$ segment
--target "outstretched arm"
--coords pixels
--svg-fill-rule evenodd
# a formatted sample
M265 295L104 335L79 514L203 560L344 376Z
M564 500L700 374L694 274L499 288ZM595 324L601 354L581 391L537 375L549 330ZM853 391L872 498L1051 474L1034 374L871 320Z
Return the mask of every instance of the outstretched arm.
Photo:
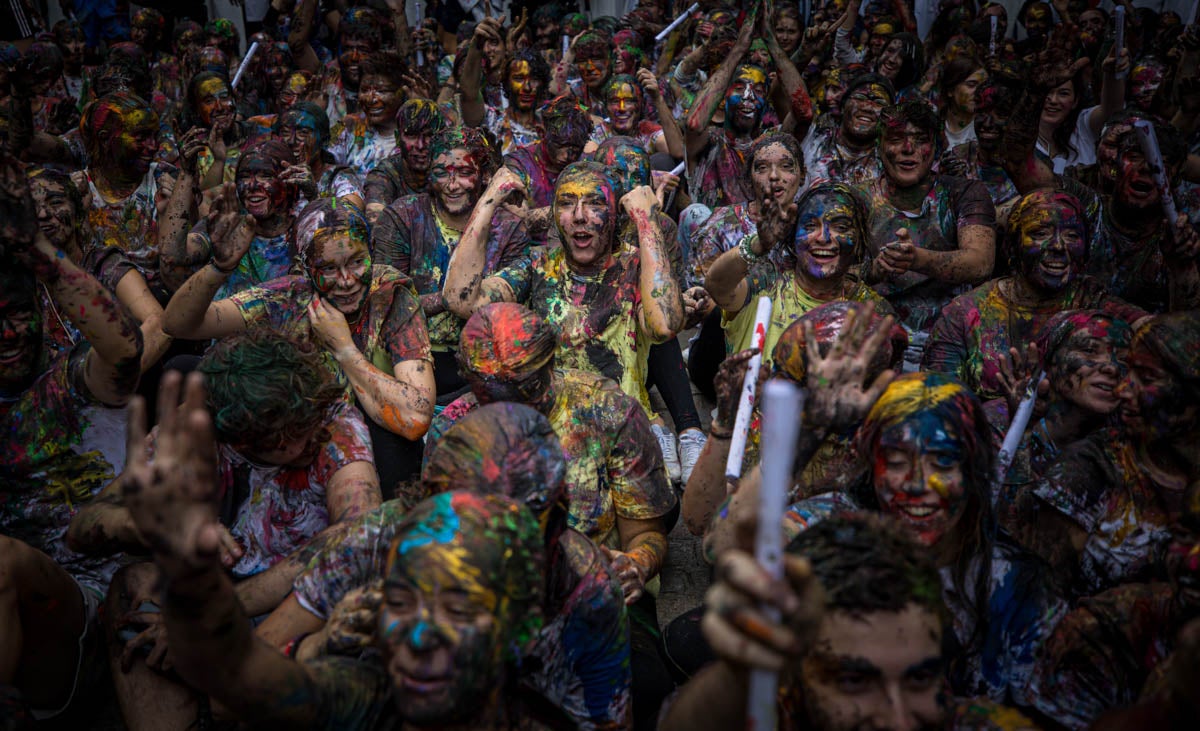
M753 15L755 11L751 11L752 17L746 19L740 31L729 56L723 60L717 70L707 80L699 92L687 119L685 140L688 156L694 157L704 150L708 143L707 129L718 107L721 103L738 65L749 50L756 25Z

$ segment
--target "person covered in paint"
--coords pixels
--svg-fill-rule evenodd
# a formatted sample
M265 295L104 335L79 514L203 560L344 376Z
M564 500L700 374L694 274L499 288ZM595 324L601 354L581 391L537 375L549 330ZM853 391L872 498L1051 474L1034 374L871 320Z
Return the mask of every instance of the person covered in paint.
M73 551L64 534L73 515L111 482L123 461L123 408L136 389L144 345L137 322L109 291L52 244L40 229L35 208L25 173L7 152L0 164L0 247L3 251L0 280L0 433L5 455L0 500L0 590L7 619L0 627L0 685L16 690L6 693L23 713L31 709L38 718L50 718L64 711L73 699L79 679L85 680L103 661L96 642L83 642L98 633L97 609L118 562L111 557L86 556ZM39 282L82 337L68 351L58 352L48 341L47 318L54 315L41 308Z
M1017 498L1022 542L1048 561L1064 587L1075 596L1089 596L1122 583L1161 578L1163 550L1182 511L1185 489L1197 482L1197 440L1200 367L1195 345L1200 334L1200 314L1193 311L1154 316L1136 328L1128 358L1128 377L1116 390L1124 401L1120 427L1100 429L1066 448L1040 479Z
M710 588L703 630L718 659L690 681L672 701L660 729L670 731L701 727L732 728L746 720L749 668L780 672L776 711L780 728L815 728L838 731L867 728L1037 728L1016 710L979 697L947 704L943 677L955 660L944 644L944 634L951 631L939 591L939 572L928 551L897 525L874 516L847 513L830 519L801 534L788 545L784 558L785 577L772 580L748 552L734 549L722 556L717 582ZM782 620L768 619L760 605L779 609Z
M482 132L473 128L450 128L436 134L430 146L430 192L401 198L382 211L372 233L372 250L375 261L392 266L411 279L419 297L427 321L434 364L434 372L439 405L444 406L465 392L467 385L460 374L455 357L464 320L447 308L442 292L451 256L456 249L480 196L499 165L500 157ZM492 272L508 266L529 253L529 240L523 221L505 209L498 209L491 221L485 253L485 271Z
M655 216L658 203L652 188L642 185L617 198L613 180L603 166L592 162L571 163L557 179L552 212L562 245L552 250L537 250L501 271L485 272L487 233L498 206L511 196L533 197L521 178L507 168L500 169L491 179L450 261L443 292L448 308L464 319L489 301L523 302L560 330L558 357L560 365L589 371L611 378L653 415L644 383L649 346L673 338L684 325L680 286L671 266L662 231ZM618 206L625 209L637 231L637 250L620 246Z
M572 96L561 96L550 101L539 110L542 132L541 139L534 143L515 147L504 155L504 166L519 177L530 205L537 210L550 207L554 199L556 182L562 170L568 165L580 159L589 140L592 124L587 112Z
M425 319L408 278L388 265L373 264L368 241L368 227L360 209L324 198L309 204L295 220L296 273L282 276L215 302L212 297L226 282L234 262L242 260L253 237L252 217L239 215L226 194L226 205L211 225L212 260L189 278L166 307L164 329L175 336L195 339L222 338L247 330L267 328L321 344L327 364L339 375L368 422L380 477L387 490L419 471L421 439L428 427L434 407L434 380Z
M368 7L355 7L342 14L337 25L335 51L336 57L323 65L311 43L314 32L314 17L318 3L312 0L304 0L296 4L287 40L298 68L326 78L325 87L326 109L331 125L336 127L346 114L360 111L358 97L365 63L383 48L386 19L377 11Z
M94 68L85 65L84 53L85 40L82 28L77 22L65 18L55 23L52 30L55 44L59 49L64 60L63 80L68 96L78 105L82 105L86 78Z
M1108 294L1102 284L1085 275L1090 237L1086 213L1078 199L1060 190L1042 189L1022 197L1010 214L1005 243L1010 275L993 279L948 302L934 325L921 361L922 369L956 376L985 401L1006 395L1001 372L1012 348L1024 351L1024 345L1032 342L1050 318L1065 310L1100 310L1131 325L1149 314Z
M995 256L995 209L985 186L979 182L936 174L932 170L940 124L935 111L924 100L901 102L882 111L879 150L884 175L861 186L870 210L868 252L871 262L866 277L878 293L887 298L914 339L909 361L917 363L928 332L942 308L949 302L957 286L979 283L991 275Z
M239 156L234 184L224 183L219 201L214 202L209 214L184 235L177 234L175 217L170 218L171 227L164 226L161 253L161 269L165 283L175 289L200 270L211 265L219 255L213 240L213 227L223 214L235 214L244 210L252 222L253 237L243 256L224 272L226 278L214 297L224 299L236 293L286 275L294 264L293 211L298 197L292 150L281 140L266 139ZM185 144L183 165L172 200L171 210L179 216L186 216L199 168L199 163L189 164L192 146Z
M501 153L505 154L517 147L537 143L541 135L536 111L546 102L549 89L550 69L546 60L536 50L525 48L515 52L504 66L503 85L505 105L496 107L485 104L479 89L483 75L481 68L472 76L469 60L463 69L462 118L465 126L484 126L499 143ZM469 53L475 53L473 44Z
M867 210L854 189L844 183L823 183L808 189L796 202L765 200L754 234L743 238L737 248L727 251L714 261L705 280L705 288L721 311L729 354L751 348L758 296L770 296L773 306L765 341L764 353L772 353L783 331L806 312L831 300L875 301L886 308L886 303L851 270L862 262L867 245ZM773 265L767 254L789 241L792 249L782 257L789 266Z
M402 104L396 114L396 152L378 162L365 178L366 208L368 220L374 224L383 209L402 197L426 193L428 189L428 175L431 161L429 148L433 137L448 126L448 121L434 102L426 99L409 99Z
M155 89L172 101L177 100L181 97L179 61L169 51L165 36L166 26L166 18L155 8L139 8L131 17L130 40L142 47L148 57L151 75L154 79Z
M313 102L301 101L286 109L276 119L272 134L291 148L294 163L281 174L285 180L295 179L299 194L295 206L297 212L310 202L319 198L333 198L362 208L365 200L360 178L349 167L338 164L329 148L331 132L325 111Z
M331 150L340 164L347 165L363 178L381 161L391 156L400 142L397 124L397 114L406 97L404 90L408 66L397 52L382 50L372 54L363 61L358 96L359 111L345 115L333 128Z
M212 516L220 487L211 460L215 450L211 423L203 412L201 379L193 376L184 412L187 428L178 427L173 450L160 450L154 467L135 461L127 497L137 529L148 538L165 581L159 599L171 636L176 671L189 684L218 701L238 719L255 724L297 724L310 728L386 728L408 722L424 726L457 723L473 728L513 728L526 716L514 671L542 624L544 548L540 529L529 510L509 498L460 492L439 494L412 509L396 529L383 576L383 594L373 643L380 653L349 657L322 657L303 664L258 641L213 548L220 528ZM218 626L233 628L217 636L210 628Z
M683 158L683 138L652 71L643 68L636 71L636 76L627 73L613 75L605 85L603 98L606 115L594 128L593 138L598 144L613 136L627 136L635 138L648 155L657 153L670 155L675 161ZM659 123L644 117L643 112L646 96L651 101L658 115Z
M595 542L610 561L630 609L633 680L633 712L636 728L653 728L660 701L674 687L659 651L659 634L654 594L666 555L667 537L677 502L666 476L646 415L635 400L622 392L611 379L563 366L555 330L545 317L515 303L492 303L480 308L465 324L458 354L460 368L472 389L436 416L427 439L427 460L436 460L443 435L453 431L453 425L483 405L504 401L529 404L547 417L567 455L568 524Z
M1020 197L1016 187L1004 168L1002 150L1004 127L1019 97L1019 91L1008 83L1007 79L996 80L990 79L977 89L973 123L974 139L952 147L939 160L940 173L981 181L986 186L997 213L997 221L1006 221L1013 206Z
M372 461L371 441L361 414L342 398L343 390L316 347L270 331L261 330L220 341L202 358L196 369L207 385L202 404L216 437L214 468L222 498L215 514L221 525L221 565L239 585L235 593L252 616L268 612L281 601L304 562L293 557L341 533L338 526L380 506L379 480ZM105 613L112 638L129 627L134 638L112 643L113 656L120 657L123 672L114 672L117 690L131 722L178 729L195 721L198 711L194 693L160 671L161 655L132 663L142 643L175 646L174 628L164 626L158 609L132 600L136 598L161 606L153 590L163 577L152 563L133 563L114 575ZM120 550L142 552L151 547L131 516L131 503L113 488L107 497L75 516L68 534L79 551L102 554ZM137 453L153 451L152 464L157 464L161 450L173 447L173 412L178 402L180 375L165 375L161 392L174 398L160 399L159 430L151 448L131 440L128 457L144 461ZM127 468L120 479L124 485L138 478Z
M876 74L860 74L847 83L839 101L840 111L830 110L827 115L840 114L840 122L836 124L813 124L802 142L809 185L821 181L846 182L852 184L860 184L882 177L883 171L877 152L880 112L892 104L895 97L894 88L889 80Z
M454 424L431 451L422 475L422 487L433 494L462 490L507 496L526 505L544 527L547 562L543 608L546 620L522 677L581 729L625 729L630 706L629 626L621 587L599 548L577 530L567 527L566 457L547 419L531 407L512 403L496 403L477 409ZM371 641L375 611L360 613L367 619L348 630L339 621L339 604L377 609L381 598L372 584L383 571L395 531L411 505L399 498L356 520L338 543L319 551L294 583L294 593L257 629L258 634L303 661L323 655L346 655Z
M199 154L197 163L201 191L205 191L234 180L237 164L246 135L245 125L238 119L237 104L228 77L221 72L201 71L192 77L188 83L182 112L181 125L184 132L197 127L206 131L205 145Z
M571 85L570 91L590 113L600 115L604 105L604 90L612 73L612 52L610 36L599 29L593 28L575 37L571 44L568 57L579 77L579 83Z

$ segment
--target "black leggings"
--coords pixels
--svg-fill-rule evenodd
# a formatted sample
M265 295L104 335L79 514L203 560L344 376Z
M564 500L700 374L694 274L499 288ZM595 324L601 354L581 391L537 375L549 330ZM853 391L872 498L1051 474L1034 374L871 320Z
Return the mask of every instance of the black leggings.
M461 375L458 367L456 351L434 351L433 353L436 394L436 403L440 406L445 406L464 394L469 390L468 383Z
M629 608L632 682L632 700L635 731L652 731L657 728L658 714L663 701L676 688L662 651L662 637L658 625L655 599L650 594L645 594Z
M719 367L726 357L726 347L724 331L721 325L721 311L718 307L702 321L697 339L691 344L687 366L691 379L701 394L711 401L716 401L716 395L714 381Z
M647 373L648 371L647 387L653 386L657 388L665 403L674 423L676 434L691 428L702 429L701 423L688 380L688 375L682 356L682 352L677 339L673 338L667 342L652 346L649 351Z

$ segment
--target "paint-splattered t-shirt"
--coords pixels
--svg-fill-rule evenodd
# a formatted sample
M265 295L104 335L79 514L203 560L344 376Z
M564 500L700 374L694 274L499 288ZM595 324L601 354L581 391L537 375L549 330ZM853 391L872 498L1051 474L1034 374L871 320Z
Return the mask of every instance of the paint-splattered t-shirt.
M493 135L499 144L501 154L506 154L516 147L535 144L540 140L540 131L535 128L526 127L509 116L504 109L489 106L486 109L484 125Z
M690 253L690 276L695 284L702 285L706 278L708 270L720 255L737 247L744 237L757 233L757 228L750 214L749 202L717 207L693 236L694 244ZM775 267L786 269L793 265L786 246L772 247L765 262L755 262L754 267Z
M676 498L666 479L662 458L648 420L635 401L619 390L610 380L582 371L568 369L557 372L554 379L555 403L548 418L568 458L566 479L570 503L570 525L602 546L620 549L616 518L647 520L664 516L676 505ZM449 427L479 406L473 394L468 393L450 404L443 412L435 417L427 435L427 454Z
M1176 593L1168 583L1125 584L1084 599L1057 626L1045 645L1036 669L1037 689L1036 708L1068 729L1086 730L1106 711L1135 704L1156 668L1170 656L1174 645L1173 636L1178 624Z
M346 115L340 123L332 128L329 149L339 165L345 165L364 177L381 161L390 156L396 149L396 140L394 134L377 132L369 123L364 113Z
M396 363L408 360L432 361L424 316L408 278L389 266L376 264L372 268L371 288L363 312L358 321L350 324L351 335L356 346L373 365L384 373L391 374ZM238 308L248 328L265 327L304 341L317 342L307 315L307 308L315 293L308 278L297 275L289 275L235 294L230 299ZM343 374L330 354L326 359L333 371Z
M772 360L770 356L784 330L807 312L827 302L808 295L800 286L793 269L780 269L776 267L756 267L747 274L748 292L743 307L735 314L723 313L722 324L726 332L727 352L734 353L752 347L758 297L767 295L772 301L771 316L764 347L763 365L768 367ZM864 302L875 302L877 311L883 314L890 314L891 306L870 287L851 275L846 275L841 299Z
M863 151L853 151L837 143L838 128L833 125L813 124L802 143L806 170L806 186L810 187L821 181L842 182L854 185L864 185L883 176L882 165L873 146Z
M712 208L744 202L754 198L743 173L747 164L746 155L753 143L753 139L740 139L723 127L709 126L707 130L708 144L695 164L695 169L689 177L689 188L693 193L694 201Z
M887 182L881 177L861 187L870 210L868 247L870 256L877 256L883 246L896 239L896 230L906 228L914 245L922 249L939 252L959 250L959 230L968 226L995 227L995 209L986 187L981 182L949 176L936 176L918 211L908 212L897 209L889 201L886 192ZM903 324L912 330L927 331L941 311L954 295L965 290L960 286L932 279L927 275L910 270L875 285L875 289L890 301Z
M405 181L403 157L399 152L378 161L374 168L365 177L364 191L366 196L365 200L367 204L381 204L386 206L403 197L417 194L424 191L412 187Z
M638 120L637 127L624 135L637 141L639 147L649 155L657 153L656 143L658 139L665 136L663 129L658 123L648 119ZM590 139L598 145L610 138L623 134L612 128L608 121L601 120L593 129Z
M252 463L228 445L219 445L219 471L222 487L223 518L245 553L231 571L238 577L247 577L262 572L305 544L331 523L326 500L326 487L332 477L343 467L358 461L374 464L371 439L362 416L354 406L340 401L332 407L324 426L329 435L313 462L306 467L280 467Z
M1035 340L1046 322L1058 312L1076 309L1098 309L1131 325L1147 313L1108 294L1100 283L1090 277L1082 277L1071 284L1055 302L1031 307L1012 302L1013 278L1007 277L987 282L949 302L933 327L922 358L921 369L955 376L984 400L1004 397L1004 393L999 377L1000 365L1009 354L1009 347L1021 348Z
M158 275L158 255L157 197L159 193L159 179L164 175L175 175L175 169L163 162L155 162L134 192L122 200L110 203L106 202L93 181L88 171L84 171L90 195L91 205L87 212L87 222L97 245L112 245L124 251L146 278L148 282L156 282Z
M269 237L258 235L254 236L247 251L239 261L236 268L226 279L214 296L214 300L225 299L236 293L287 275L293 264L293 253L288 231L276 236ZM211 250L212 244L208 231L207 221L202 219L189 233L203 239L205 247Z
M0 462L0 534L17 539L46 554L83 585L103 596L120 560L112 556L87 556L73 552L66 545L65 534L74 513L110 482L125 463L125 409L101 406L88 391L84 379L84 369L90 346L85 342L54 358L29 388L12 400L0 399L0 445L5 457Z
M543 625L528 663L530 683L548 700L568 713L580 729L621 729L630 703L631 674L629 662L628 623L621 589L597 546L575 530L566 530L560 538L559 565L550 568L546 605L558 608L558 612ZM395 528L407 510L401 501L393 500L353 522L337 546L317 554L292 585L300 605L321 619L328 619L335 606L348 593L383 576Z
M1064 448L1062 456L1032 488L1033 495L1080 527L1088 535L1069 589L1076 596L1092 595L1119 584L1158 578L1163 571L1157 556L1170 538L1169 526L1180 511L1183 491L1156 484L1130 437L1122 429L1104 429Z
M1017 199L1020 194L1015 185L1001 165L985 165L978 162L978 141L971 141L954 147L951 153L965 161L966 177L982 182L987 188L994 205L997 209Z
M438 304L436 315L426 310L427 325L433 350L457 351L464 321L445 308L440 297L451 255L456 248L461 234L439 224L431 195L421 194L400 199L382 211L372 232L372 251L375 263L391 265L410 278L419 297L431 296ZM507 266L529 253L529 240L522 220L505 210L498 210L492 220L490 234L486 245L484 275Z
M613 255L611 264L601 273L591 276L575 274L567 265L563 248L538 249L495 274L511 288L515 299L539 314L558 330L560 340L555 362L561 367L578 369L602 375L616 382L624 392L635 398L653 419L645 384L649 347L656 343L640 325L640 311L643 305L640 284L640 259L637 251L622 251Z

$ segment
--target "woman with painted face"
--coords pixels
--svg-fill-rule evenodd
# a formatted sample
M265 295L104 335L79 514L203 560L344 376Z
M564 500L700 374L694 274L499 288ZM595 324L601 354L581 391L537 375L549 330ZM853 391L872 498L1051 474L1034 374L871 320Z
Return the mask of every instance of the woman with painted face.
M657 80L649 69L638 69L636 79L630 74L619 74L611 77L605 87L603 96L607 119L600 120L594 128L592 140L598 144L613 136L623 136L637 139L647 154L668 154L675 159L683 159L683 140L669 107L664 100ZM657 108L660 120L665 120L661 125L643 117L644 96L649 96Z
M380 161L395 153L399 141L397 131L397 114L405 99L404 89L407 85L408 66L397 53L390 51L378 51L363 61L358 94L359 111L347 115L334 125L332 150L339 163L350 167L364 178Z
M1084 206L1074 196L1056 189L1042 189L1023 197L1010 214L1005 242L1010 275L991 280L947 303L932 329L920 368L956 376L984 400L1005 397L1004 370L1012 348L1022 349L1033 341L1051 317L1065 310L1101 310L1129 324L1148 316L1146 312L1108 294L1103 284L1086 275L1090 231Z
M207 130L206 146L200 152L197 161L201 192L233 180L245 135L244 125L238 120L237 105L232 88L227 77L219 73L206 71L197 74L189 81L182 116L181 130L186 131L198 127Z
M428 99L410 99L402 104L396 115L396 152L381 161L366 175L365 186L367 219L373 224L383 209L400 198L427 192L430 163L430 145L433 137L449 125L449 121L436 104Z
M467 384L460 374L455 360L463 320L447 309L442 293L451 256L457 247L475 206L499 164L499 156L481 131L470 128L452 128L438 133L431 142L430 192L400 198L380 213L372 234L372 250L376 262L394 267L412 279L427 321L433 357L438 405L445 406L466 391ZM487 241L485 270L489 272L504 268L529 253L529 239L521 218L501 208L492 219Z
M365 197L359 178L349 167L338 165L328 147L330 140L330 129L325 111L317 104L305 101L298 103L284 111L276 120L274 134L291 149L294 163L281 172L282 182L296 185L299 193L294 207L297 213L308 203L319 198L333 198L361 208Z
M538 141L540 133L536 112L548 98L548 89L550 78L550 67L540 53L531 49L520 49L507 61L503 81L504 97L507 102L507 108L499 108L485 105L481 96L464 91L462 98L462 113L465 126L483 124L499 142L501 154L505 154L515 147L532 144Z
M1062 583L1075 596L1088 596L1122 583L1162 578L1162 551L1170 537L1169 528L1181 515L1185 490L1200 480L1200 456L1197 452L1200 404L1200 365L1194 345L1200 337L1200 313L1186 312L1155 316L1136 328L1128 358L1128 377L1115 391L1124 400L1120 427L1102 429L1065 448L1061 456L1031 488L1017 497L1021 541L1049 561Z
M330 80L326 83L327 113L331 124L336 126L348 112L361 111L358 98L365 63L383 47L386 20L381 14L369 7L353 7L342 15L337 25L337 56L323 67L309 40L314 35L314 18L319 3L315 0L302 0L296 4L287 40L298 68L317 74L324 72Z
M979 97L977 92L987 80L987 72L981 61L969 56L959 56L944 65L939 83L939 115L944 122L943 133L949 148L976 140L975 119Z
M282 276L214 303L213 296L222 288L253 242L254 217L240 215L227 187L222 214L211 217L212 259L183 285L165 310L166 332L195 339L220 338L249 329L268 327L292 333L299 339L323 345L327 361L343 378L368 422L376 448L376 464L387 491L420 468L420 440L428 426L434 407L434 379L425 320L407 277L386 265L372 263L368 242L368 228L359 208L324 199L309 204L297 218L294 228L297 274Z
M860 197L845 183L821 183L807 190L796 202L767 200L756 221L757 233L742 238L738 246L722 254L710 267L704 286L718 307L723 311L722 324L725 329L728 353L736 353L751 347L757 298L768 295L774 304L766 334L764 352L771 353L784 330L806 312L831 300L873 301L887 308L886 302L850 270L860 265L867 245L867 212ZM782 258L789 266L777 266L767 259L769 252L788 241L792 248Z

